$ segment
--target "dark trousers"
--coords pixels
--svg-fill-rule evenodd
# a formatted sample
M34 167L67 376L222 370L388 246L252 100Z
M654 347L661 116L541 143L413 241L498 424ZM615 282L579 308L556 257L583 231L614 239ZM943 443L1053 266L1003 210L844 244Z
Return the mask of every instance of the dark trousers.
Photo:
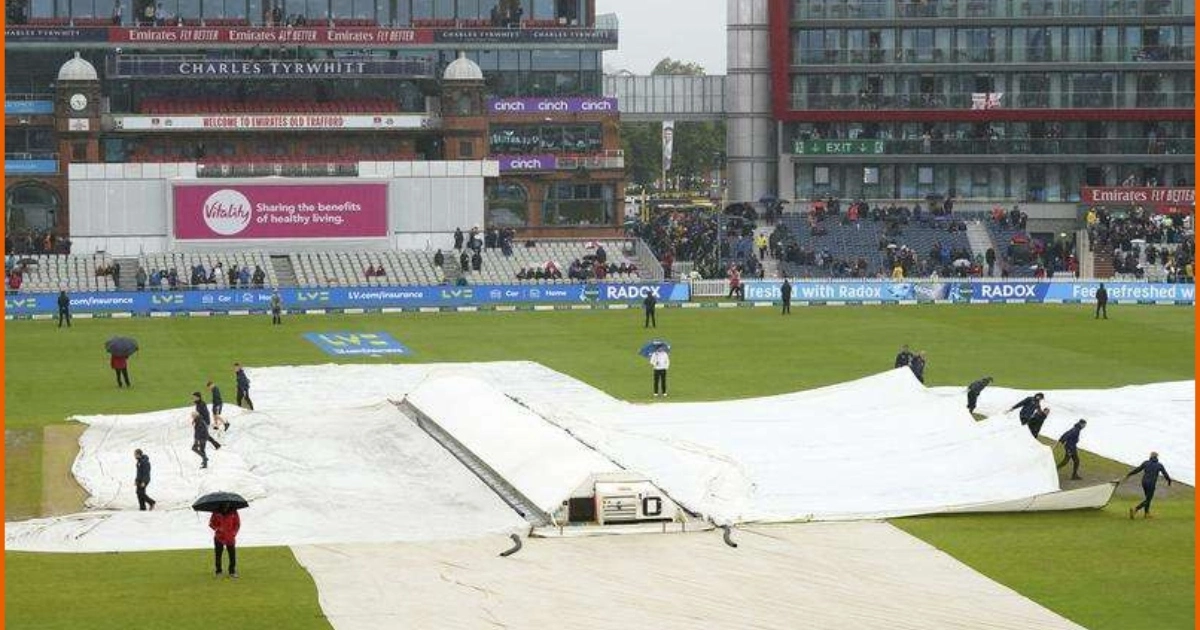
M144 511L146 510L148 506L152 508L156 503L146 492L146 484L136 483L136 492L139 505L139 510Z
M58 312L58 327L61 328L64 322L64 320L68 327L71 327L71 316L69 310L64 308L60 308Z
M208 440L207 436L194 436L194 443L192 449L192 451L199 455L202 459L202 467L207 467L208 463L208 459L206 453L206 448Z
M759 250L760 261L765 260L767 249L765 248L760 247Z
M645 323L644 327L650 327L652 326L656 328L656 314L654 310L645 310Z
M130 381L128 372L127 368L120 368L118 369L113 369L116 375L117 383L118 387L122 387L122 378L124 382L124 386L130 386Z
M667 370L663 370L655 369L653 372L653 381L654 393L656 394L660 393L660 386L663 394L667 393Z
M1145 499L1134 508L1134 512L1144 509L1145 513L1149 514L1151 505L1156 489L1156 484L1152 482L1148 483L1143 482L1142 486Z
M1095 313L1095 318L1097 319L1101 318L1101 314L1103 313L1103 318L1107 320L1107 314L1106 303L1101 303L1097 302Z
M782 310L781 314L790 314L791 310L791 299L785 299L782 303Z
M1057 463L1057 467L1060 468L1064 467L1069 460L1073 464L1072 473L1073 478L1078 476L1078 470L1080 462L1077 450L1077 448L1073 446L1065 446L1065 451L1062 459Z
M222 554L224 550L228 550L228 572L231 574L236 574L236 545L232 544L226 545L214 539L214 550L215 572L222 573Z
M215 416L221 415L223 407L223 402L214 402L212 405L212 414Z
M1047 413L1038 411L1026 423L1033 437L1037 438L1047 416Z
M980 392L970 392L969 390L967 405L969 412L974 412L976 405Z
M276 309L272 309L272 325L281 325L281 311Z
M252 401L251 401L248 389L244 389L238 388L236 396L236 401L239 406L252 410L254 409Z

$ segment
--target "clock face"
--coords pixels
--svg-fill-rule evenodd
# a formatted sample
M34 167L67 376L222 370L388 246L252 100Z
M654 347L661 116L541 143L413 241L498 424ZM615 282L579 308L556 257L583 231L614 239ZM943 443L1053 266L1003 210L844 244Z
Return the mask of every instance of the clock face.
M76 111L81 111L87 107L88 103L87 97L82 94L78 93L71 96L69 100L69 104L72 109Z

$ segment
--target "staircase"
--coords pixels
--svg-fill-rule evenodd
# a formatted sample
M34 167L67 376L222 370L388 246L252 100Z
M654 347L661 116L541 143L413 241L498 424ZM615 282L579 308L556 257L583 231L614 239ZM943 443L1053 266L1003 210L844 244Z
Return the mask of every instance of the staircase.
M453 253L446 255L442 266L445 282L446 284L455 285L459 277L463 276L463 270L460 265L459 255L460 250L449 250Z
M984 255L988 249L995 249L995 244L989 232L982 221L978 220L968 221L966 233L969 245L973 254Z
M139 263L137 257L122 257L120 258L114 258L113 262L119 266L119 276L114 278L115 289L122 291L132 291L136 290L136 275Z
M1092 251L1093 261L1093 271L1095 279L1101 279L1112 278L1115 274L1115 269L1112 258L1112 252L1108 247L1103 247Z
M768 249L768 257L761 261L764 273L763 276L766 279L782 278L779 263L775 258L771 257ZM772 224L771 226L761 226L756 228L754 238L757 239L761 234L769 238L775 228ZM752 252L752 256L758 256L757 244Z
M271 255L270 260L276 282L278 287L296 287L298 283L290 257L286 255Z

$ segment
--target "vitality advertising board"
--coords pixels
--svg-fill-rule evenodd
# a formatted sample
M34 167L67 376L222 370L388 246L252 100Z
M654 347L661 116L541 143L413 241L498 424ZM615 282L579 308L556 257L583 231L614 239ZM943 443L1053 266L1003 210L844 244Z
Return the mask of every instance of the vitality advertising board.
M388 236L387 185L382 183L347 183L307 184L291 183L284 185L233 183L210 185L179 184L172 189L173 202L174 236L180 240L305 239L384 237Z
M885 302L918 301L984 302L1005 303L1011 301L1046 302L1093 302L1100 283L1091 281L1070 282L1000 281L989 282L891 281L802 281L793 284L792 300L797 302L824 301L848 302L875 301ZM1111 303L1194 303L1194 285L1134 282L1112 282L1105 284ZM781 299L781 281L750 281L745 283L745 299L749 301L777 301Z
M301 289L283 289L278 291L286 309L388 308L547 303L640 302L648 295L653 295L661 302L681 302L690 299L690 287L685 284L604 284L582 285L508 285L349 287ZM266 289L245 289L241 290L210 290L76 293L70 296L72 312L128 312L144 315L153 312L264 310L269 307L273 291ZM6 294L6 315L51 314L57 312L57 294L53 293Z

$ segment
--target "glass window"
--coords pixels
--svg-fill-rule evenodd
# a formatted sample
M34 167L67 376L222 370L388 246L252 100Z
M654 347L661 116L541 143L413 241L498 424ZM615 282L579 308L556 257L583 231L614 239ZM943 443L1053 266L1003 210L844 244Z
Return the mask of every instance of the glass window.
M579 55L578 51L566 50L548 50L546 51L533 51L531 58L531 69L536 70L579 70Z
M501 181L487 188L487 207L485 219L485 224L489 226L506 227L520 227L528 224L528 195L524 187L518 184Z
M555 0L532 0L532 13L526 13L525 17L529 19L546 20L551 20L555 18Z
M433 18L433 0L412 0L412 11L411 18L414 20L428 20Z
M612 225L615 221L615 187L610 184L590 184L567 182L556 182L547 187L546 200L543 205L543 223L547 225Z
M438 19L450 19L454 18L454 0L434 0L433 18Z

